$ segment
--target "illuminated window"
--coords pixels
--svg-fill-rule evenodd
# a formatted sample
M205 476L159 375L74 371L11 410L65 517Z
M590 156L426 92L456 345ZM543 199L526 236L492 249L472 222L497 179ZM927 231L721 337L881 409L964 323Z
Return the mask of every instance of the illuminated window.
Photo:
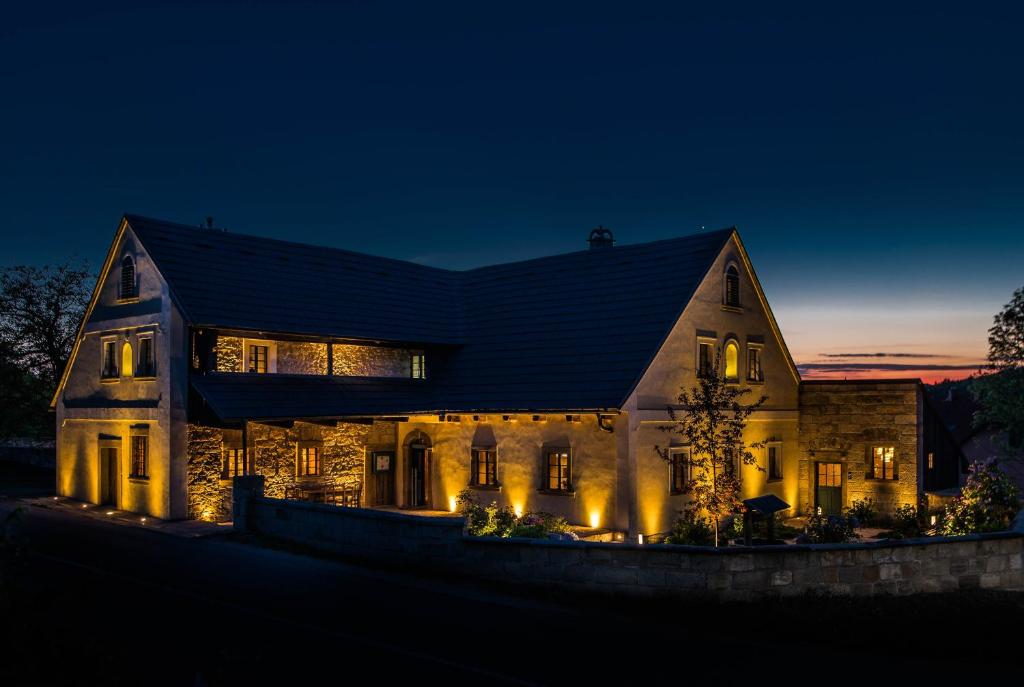
M758 347L748 346L748 372L747 377L750 382L764 382L762 362L762 350Z
M783 476L782 447L781 443L769 443L766 447L767 461L767 480L781 480Z
M152 336L139 336L139 346L138 365L136 371L136 376L141 377L151 377L155 376L155 368L153 342Z
M545 452L546 460L546 472L545 489L549 491L566 492L571 491L571 458L569 449L558 448L560 449L549 449Z
M725 347L725 379L730 382L738 382L739 378L738 365L738 345L733 341L729 341Z
M414 352L411 356L411 377L414 379L426 379L425 354L421 352Z
M118 378L119 374L117 364L116 343L116 339L108 339L103 341L101 376L106 379Z
M688 491L692 478L692 469L691 452L689 447L670 448L670 489L673 494L682 494Z
M895 451L894 447L881 447L877 446L872 448L873 464L873 471L872 476L876 479L892 480L896 479L894 455Z
M927 455L927 469L934 469L934 453L930 451Z
M125 377L129 377L133 376L134 359L132 345L126 341L122 347L122 359L121 374Z
M136 282L136 277L135 264L131 256L126 256L122 259L119 289L119 298L123 300L135 298L138 296L138 292Z
M299 477L315 476L320 474L320 457L318 445L300 445L298 449L298 461L297 472Z
M268 370L268 346L251 344L248 348L248 371L251 373L266 374Z
M729 265L725 274L724 303L727 307L740 307L739 284L739 273L736 265Z
M227 479L246 474L245 461L245 456L241 447L226 447L223 449L222 478Z
M699 342L697 371L700 376L707 376L713 373L714 363L714 344L709 342Z
M472 448L472 479L471 484L475 486L498 486L496 467L496 450L493 448Z
M135 434L131 438L131 449L130 476L136 478L144 478L148 476L148 436Z

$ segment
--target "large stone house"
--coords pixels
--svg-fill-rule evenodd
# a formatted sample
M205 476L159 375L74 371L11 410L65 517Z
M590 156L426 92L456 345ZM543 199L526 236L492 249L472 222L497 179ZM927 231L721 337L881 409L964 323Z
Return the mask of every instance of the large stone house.
M699 369L721 353L727 378L769 398L748 424L748 441L766 442L759 467L743 466L744 496L776 494L798 513L820 508L834 513L867 495L886 508L920 501L925 492L957 484L961 454L931 410L918 381L802 382L737 232L730 229L643 244L614 246L609 233L594 231L589 250L459 272L345 251L187 226L129 215L119 225L54 402L58 428L58 494L163 518L229 519L232 476L249 473L263 474L268 495L371 507L451 511L457 493L468 487L518 511L541 510L565 516L572 523L637 535L666 532L687 500L684 485L688 446L672 442L672 462L663 461L654 448L674 441L663 429L682 386L694 385Z

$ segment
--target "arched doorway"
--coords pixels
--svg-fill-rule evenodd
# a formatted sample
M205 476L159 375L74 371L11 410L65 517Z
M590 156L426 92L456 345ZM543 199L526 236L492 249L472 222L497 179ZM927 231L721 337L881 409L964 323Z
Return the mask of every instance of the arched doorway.
M404 495L404 507L409 508L427 509L431 507L431 472L432 444L429 436L420 430L416 430L407 436L404 443L405 463L404 480L405 484Z

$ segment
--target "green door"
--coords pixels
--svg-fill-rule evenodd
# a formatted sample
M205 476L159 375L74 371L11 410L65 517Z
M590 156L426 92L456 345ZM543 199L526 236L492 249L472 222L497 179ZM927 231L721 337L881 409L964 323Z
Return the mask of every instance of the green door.
M817 466L816 477L816 505L825 515L842 515L842 464L819 462Z

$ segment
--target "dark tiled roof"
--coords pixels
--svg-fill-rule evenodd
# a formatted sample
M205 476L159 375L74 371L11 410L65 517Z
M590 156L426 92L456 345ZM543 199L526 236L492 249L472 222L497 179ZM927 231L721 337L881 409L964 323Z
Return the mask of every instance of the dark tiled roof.
M446 346L430 354L431 399L422 406L455 411L596 409L619 408L647 367L733 230L729 229L656 242L590 250L457 272L367 255L167 223L129 215L127 219L160 270L192 325ZM371 384L357 392L372 405ZM380 412L402 414L398 400L395 407Z
M277 420L295 418L352 417L382 415L397 415L438 410L435 406L433 388L423 381L407 379L353 378L283 375L213 374L192 377L192 386L218 417L225 421L246 420Z
M459 296L458 273L408 262L334 249L188 226L128 215L127 220L169 284L191 324L263 331L427 343L454 343L459 338Z

